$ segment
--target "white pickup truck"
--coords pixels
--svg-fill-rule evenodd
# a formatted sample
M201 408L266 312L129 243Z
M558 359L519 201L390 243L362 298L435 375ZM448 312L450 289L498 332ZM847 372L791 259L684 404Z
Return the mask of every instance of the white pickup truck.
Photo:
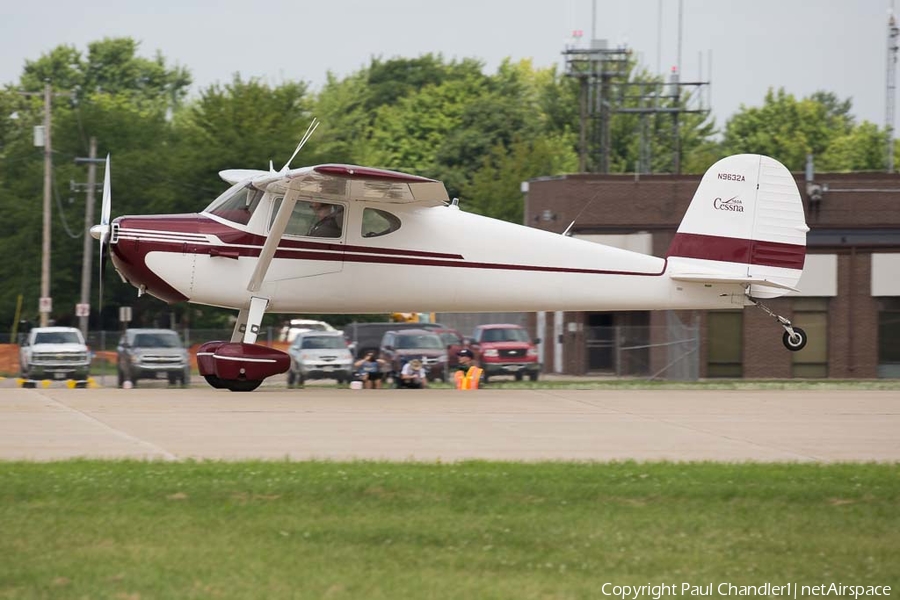
M90 353L79 329L68 327L38 327L31 330L20 348L20 367L22 378L30 380L55 379L60 380L64 379L87 380L90 368Z

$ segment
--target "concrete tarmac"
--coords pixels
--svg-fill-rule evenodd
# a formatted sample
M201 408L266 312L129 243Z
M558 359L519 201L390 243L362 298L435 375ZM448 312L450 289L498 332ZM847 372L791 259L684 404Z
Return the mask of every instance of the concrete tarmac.
M51 460L77 457L164 460L201 459L330 459L382 459L398 461L455 461L467 459L607 461L611 460L730 461L900 461L900 392L841 390L822 391L622 390L480 390L468 393L451 390L357 390L309 387L300 390L266 385L253 393L236 393L204 387L171 389L152 383L132 390L0 387L0 460Z

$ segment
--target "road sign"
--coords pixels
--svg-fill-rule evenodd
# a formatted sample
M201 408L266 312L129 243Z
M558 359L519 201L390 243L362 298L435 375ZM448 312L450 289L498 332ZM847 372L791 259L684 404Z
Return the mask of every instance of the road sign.
M90 304L86 303L77 303L75 309L75 313L77 317L90 317Z
M119 318L120 322L124 322L126 323L132 321L132 308L129 306L121 306L119 309Z
M48 313L52 312L52 297L41 297L39 300L39 313Z

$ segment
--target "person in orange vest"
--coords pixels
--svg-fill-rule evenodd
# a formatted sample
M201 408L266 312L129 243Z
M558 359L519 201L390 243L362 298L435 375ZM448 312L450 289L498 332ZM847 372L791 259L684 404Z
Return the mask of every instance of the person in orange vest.
M474 361L474 355L471 350L465 348L458 351L457 354L459 361L455 375L456 388L465 390L478 389L483 370Z

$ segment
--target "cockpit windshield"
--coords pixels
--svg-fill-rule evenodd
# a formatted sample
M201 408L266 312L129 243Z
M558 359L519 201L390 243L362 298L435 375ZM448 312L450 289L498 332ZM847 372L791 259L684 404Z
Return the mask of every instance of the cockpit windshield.
M239 184L234 186L221 196L207 208L206 212L213 214L226 220L246 225L259 204L264 192L246 184Z

